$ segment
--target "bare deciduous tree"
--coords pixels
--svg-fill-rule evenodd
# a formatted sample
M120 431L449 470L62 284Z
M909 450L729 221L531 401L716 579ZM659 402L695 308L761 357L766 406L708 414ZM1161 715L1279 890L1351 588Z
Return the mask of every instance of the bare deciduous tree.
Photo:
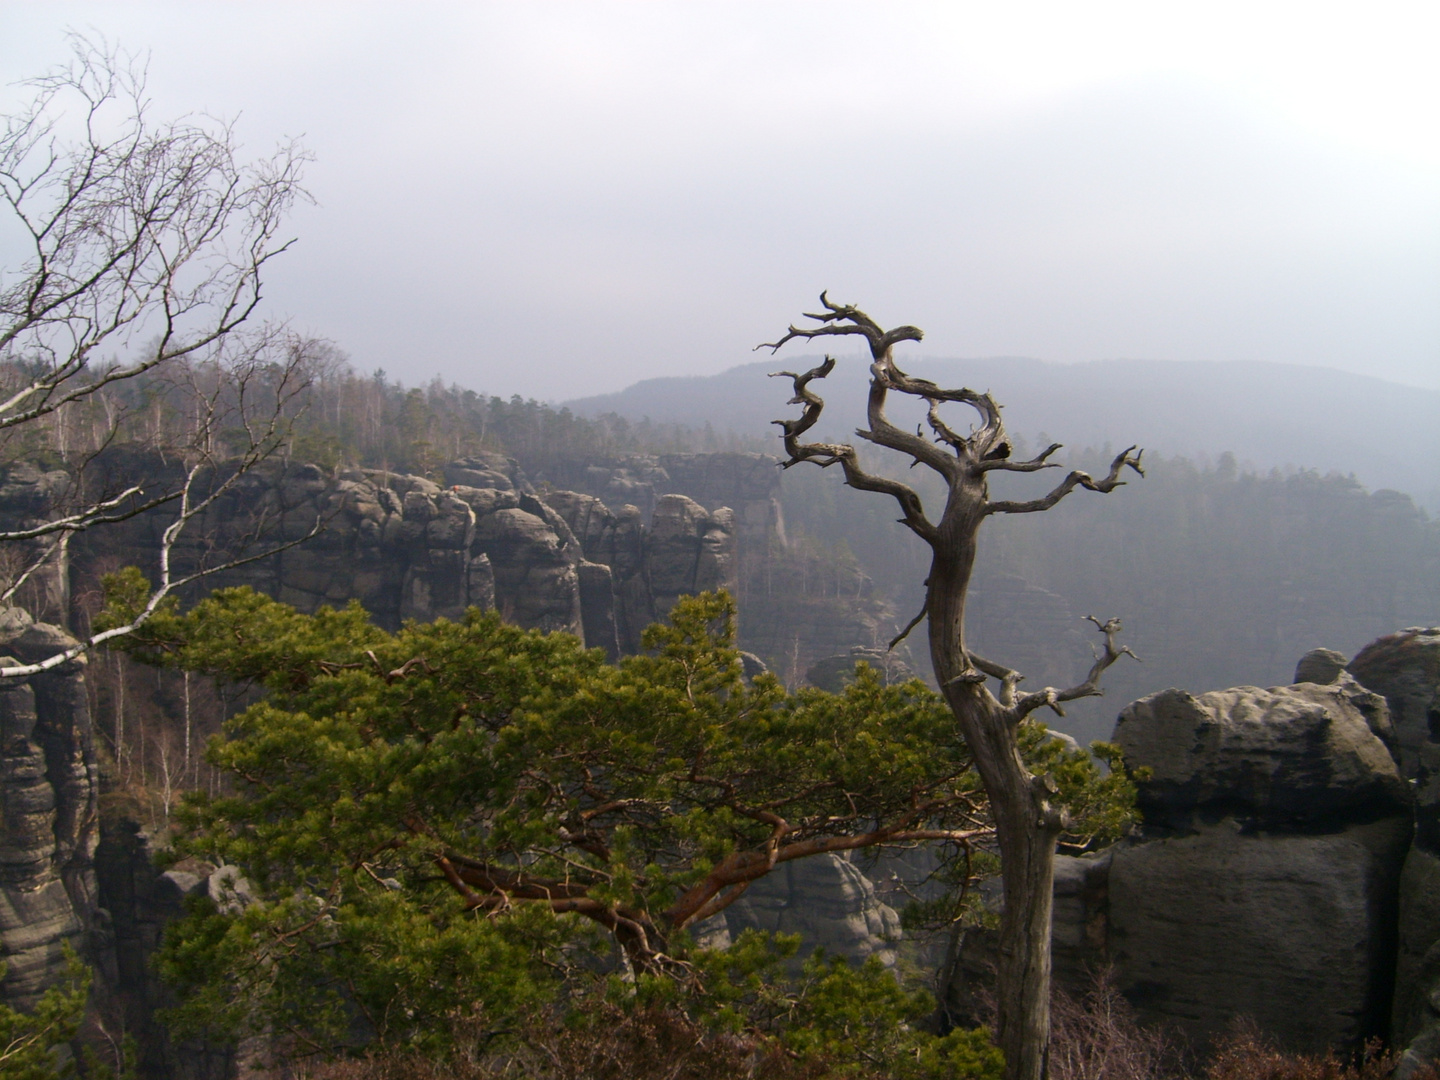
M1041 1080L1047 1069L1051 967L1050 946L1054 857L1065 822L1052 781L1028 772L1017 745L1017 726L1038 709L1049 708L1061 715L1063 702L1100 694L1099 676L1129 649L1117 643L1120 621L1091 619L1104 641L1086 677L1074 686L1021 693L1022 674L968 650L964 632L965 603L975 561L978 532L988 516L1046 511L1077 488L1106 493L1121 485L1125 469L1144 475L1134 446L1116 456L1102 479L1072 470L1045 496L1025 501L991 500L987 481L991 472L1031 473L1060 466L1048 460L1061 446L1052 444L1031 460L1014 460L999 407L987 392L945 388L902 372L892 354L897 343L922 340L920 329L906 325L886 330L854 306L834 304L822 293L822 312L805 315L818 326L789 329L779 340L756 347L776 351L788 342L830 336L858 336L868 343L872 359L867 414L868 428L855 433L867 442L905 455L936 473L947 487L946 501L938 520L931 521L913 487L863 469L854 444L800 441L820 418L824 403L810 385L833 371L834 358L804 373L776 373L792 379L800 418L780 421L788 467L804 462L842 468L848 486L892 496L901 508L901 522L932 549L924 608L893 643L891 648L923 619L928 620L930 650L936 678L972 754L990 800L1000 852L1004 901L997 976L998 1040L1005 1055L1007 1080ZM887 397L894 392L925 403L929 432L902 430L886 418ZM978 412L979 420L965 435L950 426L940 413L947 403L960 403Z
M51 564L77 532L171 505L175 519L164 532L160 580L140 615L142 622L172 591L215 565L177 574L170 551L185 528L276 447L286 409L304 386L313 345L275 326L247 331L260 302L262 271L290 243L280 235L285 215L304 191L299 184L307 155L293 143L250 164L241 159L231 125L205 117L153 122L142 67L134 58L76 36L71 63L27 84L34 91L28 105L0 120L0 205L8 212L0 272L0 450L8 464L38 453L59 454L60 491L34 519L0 532L5 603L40 569ZM157 486L133 481L106 489L87 469L125 428L117 390L171 370L169 400L184 414L184 438L165 448L183 461L182 481ZM27 675L69 660L75 651L41 663L0 668L0 677ZM134 627L115 627L82 643L82 650Z

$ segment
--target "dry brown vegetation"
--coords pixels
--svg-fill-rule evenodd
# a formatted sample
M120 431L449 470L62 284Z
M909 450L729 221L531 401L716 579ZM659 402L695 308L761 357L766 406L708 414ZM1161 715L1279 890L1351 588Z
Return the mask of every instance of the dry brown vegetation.
M410 1051L383 1052L358 1059L317 1064L297 1072L305 1080L513 1080L520 1077L554 1080L874 1080L880 1077L794 1057L773 1041L716 1032L669 1008L625 1009L607 1005L583 1024L557 1027L534 1024L503 1052L487 1052L477 1045L458 1058L441 1059ZM1109 979L1101 978L1082 999L1056 994L1049 1080L1386 1080L1393 1075L1399 1056L1374 1042L1357 1056L1285 1053L1242 1019L1202 1062L1176 1036L1140 1025L1128 1004ZM1432 1069L1416 1075L1413 1080L1440 1080L1440 1072Z
M1076 999L1062 993L1055 994L1049 1080L1385 1080L1393 1075L1400 1056L1373 1040L1357 1055L1287 1053L1246 1020L1238 1017L1230 1032L1203 1057L1164 1029L1142 1026L1108 974L1101 972L1084 998ZM1432 1068L1415 1075L1414 1080L1436 1080L1440 1073Z
M664 1007L626 1010L605 1004L582 1025L532 1025L503 1051L487 1052L478 1046L455 1058L441 1059L407 1051L377 1053L363 1058L316 1065L300 1073L307 1080L517 1080L522 1077L537 1080L725 1080L744 1077L764 1077L776 1080L821 1080L836 1075L823 1064L803 1062L786 1053L776 1042L708 1030L678 1011Z

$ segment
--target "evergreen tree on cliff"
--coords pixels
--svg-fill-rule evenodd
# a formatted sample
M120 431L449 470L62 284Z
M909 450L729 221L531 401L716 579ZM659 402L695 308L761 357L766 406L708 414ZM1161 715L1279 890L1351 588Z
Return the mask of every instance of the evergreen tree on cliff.
M854 444L801 442L820 417L824 402L809 385L833 371L834 358L804 373L780 372L792 380L801 417L780 422L788 467L805 462L825 467L840 464L848 486L891 496L900 505L902 523L928 545L932 553L924 607L892 646L926 618L934 673L989 796L1000 854L1004 901L997 976L998 1040L1006 1058L1006 1080L1041 1080L1046 1075L1050 1028L1051 922L1055 848L1066 824L1052 778L1031 773L1022 759L1018 734L1022 721L1044 706L1061 715L1064 701L1100 694L1099 676L1129 649L1116 644L1121 622L1092 620L1104 641L1085 680L1067 688L1020 693L1021 674L968 650L964 630L965 603L975 561L979 529L990 515L1045 512L1077 488L1106 493L1121 485L1124 469L1144 475L1134 446L1116 456L1103 479L1073 470L1044 497L1023 501L993 500L987 486L990 472L1030 473L1060 467L1049 460L1060 444L1052 444L1031 460L1015 460L998 406L988 393L945 388L902 372L892 352L900 342L922 340L922 331L909 325L886 330L854 306L835 304L822 292L822 312L805 316L818 326L789 329L777 341L760 346L776 351L790 340L852 335L865 339L872 357L866 428L856 432L865 441L906 456L935 473L946 485L946 500L938 520L930 519L914 487L864 470ZM900 429L886 417L887 398L894 392L926 403L929 435ZM963 435L940 415L943 405L964 404L979 414L979 424Z

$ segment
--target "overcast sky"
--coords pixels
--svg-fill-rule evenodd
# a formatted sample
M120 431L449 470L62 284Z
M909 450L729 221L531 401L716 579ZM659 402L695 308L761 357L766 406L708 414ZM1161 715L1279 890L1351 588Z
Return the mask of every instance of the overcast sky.
M0 0L0 81L9 84L64 60L66 28L97 32L150 56L150 85L158 112L239 115L239 134L257 155L284 135L302 135L317 157L307 181L318 203L294 215L295 248L272 273L268 310L337 343L364 372L379 367L413 385L437 374L475 389L558 400L616 389L650 375L712 373L745 361L825 289L888 322L922 326L924 355L1260 360L1334 367L1440 388L1440 6L1433 3L1156 4L646 3L19 3Z

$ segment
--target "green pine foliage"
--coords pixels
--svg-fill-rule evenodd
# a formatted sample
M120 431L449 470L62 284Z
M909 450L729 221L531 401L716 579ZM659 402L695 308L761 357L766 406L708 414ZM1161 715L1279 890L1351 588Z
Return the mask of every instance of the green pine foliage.
M66 972L62 981L45 992L32 1010L24 1013L0 1002L0 1075L7 1080L61 1080L75 1074L75 1064L68 1052L70 1043L76 1038L84 1018L91 980L89 969L71 952L67 952ZM4 973L4 965L0 963L0 978Z
M523 630L473 609L463 621L408 625L393 635L372 626L359 606L308 616L242 588L218 592L183 616L167 608L124 645L139 658L252 686L258 697L208 749L209 762L232 779L228 794L188 796L174 853L226 865L233 894L219 904L198 900L168 933L160 970L180 994L170 1019L177 1031L230 1037L265 1029L298 1054L406 1046L439 1056L455 1052L461 1030L488 1044L603 995L638 1006L680 1010L687 1022L769 1040L804 1058L881 1063L895 1075L927 1077L964 1059L979 1077L993 1060L982 1037L961 1032L938 1041L920 1023L933 1005L884 970L812 957L797 985L781 961L790 945L751 935L720 951L697 947L695 931L778 863L819 853L935 841L955 852L987 852L993 838L986 802L945 704L919 681L887 687L863 664L844 694L787 690L771 675L746 681L733 640L733 604L725 594L688 598L645 636L645 653L613 666L570 636ZM1084 837L1114 836L1133 814L1133 788L1036 728L1027 743L1035 767L1052 774ZM110 618L121 617L136 583L113 579ZM954 882L963 893L974 877L961 870Z

